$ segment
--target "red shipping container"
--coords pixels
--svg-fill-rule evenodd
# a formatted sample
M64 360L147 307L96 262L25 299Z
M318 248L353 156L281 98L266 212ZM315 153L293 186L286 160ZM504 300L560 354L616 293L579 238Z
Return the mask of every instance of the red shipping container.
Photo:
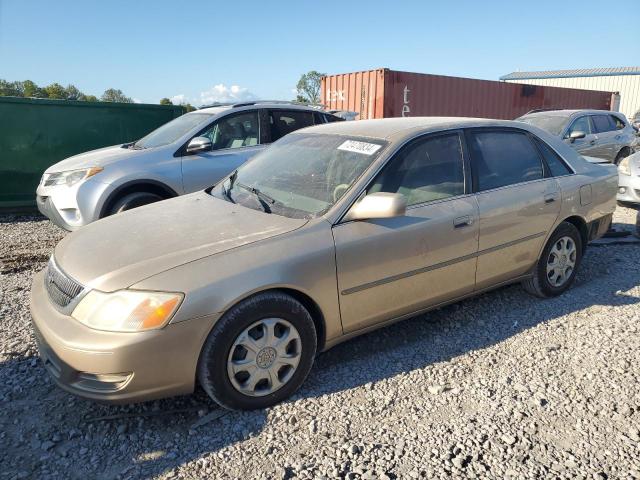
M345 110L358 112L358 119L368 119L407 116L453 116L504 119L514 119L534 109L597 109L610 110L612 102L612 93L608 92L511 83L455 77L377 69L373 70L326 76L322 78L321 102L328 110Z

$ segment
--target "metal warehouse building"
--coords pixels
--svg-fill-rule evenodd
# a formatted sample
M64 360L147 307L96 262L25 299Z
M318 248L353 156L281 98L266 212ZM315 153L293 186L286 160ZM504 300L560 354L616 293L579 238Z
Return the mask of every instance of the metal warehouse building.
M536 85L562 87L591 90L618 92L620 96L620 102L617 109L614 104L611 110L617 110L623 113L630 119L640 112L640 67L621 67L617 68L605 68L526 72L516 72L500 77L500 80L511 83L522 83Z

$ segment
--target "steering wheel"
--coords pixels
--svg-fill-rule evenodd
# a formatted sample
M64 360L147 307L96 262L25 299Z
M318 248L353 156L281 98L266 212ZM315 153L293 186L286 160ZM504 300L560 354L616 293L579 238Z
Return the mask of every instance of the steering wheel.
M333 195L333 201L335 202L348 190L349 186L348 184L339 184L334 188Z

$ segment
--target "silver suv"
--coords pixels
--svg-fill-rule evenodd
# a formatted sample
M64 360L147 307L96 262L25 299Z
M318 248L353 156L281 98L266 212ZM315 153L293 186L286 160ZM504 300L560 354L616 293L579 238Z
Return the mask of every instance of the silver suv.
M622 113L603 110L543 110L530 112L516 120L536 126L560 138L584 156L594 157L602 159L617 165L624 158L632 154L637 143L636 132Z
M203 189L216 183L270 143L295 130L312 125L328 123L342 119L314 108L286 102L249 102L234 104L219 104L186 114L162 126L136 142L108 147L73 156L49 167L45 172L36 191L38 209L55 224L67 230L73 230L104 217L150 203Z

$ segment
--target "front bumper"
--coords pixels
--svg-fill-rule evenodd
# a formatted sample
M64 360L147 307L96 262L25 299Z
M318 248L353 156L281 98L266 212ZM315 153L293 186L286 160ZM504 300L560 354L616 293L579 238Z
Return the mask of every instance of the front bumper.
M40 354L46 368L56 383L65 390L83 397L107 403L130 403L190 393L194 391L197 362L201 348L217 317L208 316L168 325L164 329L134 333L121 333L100 331L88 328L69 316L60 313L50 301L44 286L44 272L39 272L33 279L30 305L32 320Z
M637 207L640 206L640 176L635 174L629 175L619 174L617 201L623 204L629 205Z

